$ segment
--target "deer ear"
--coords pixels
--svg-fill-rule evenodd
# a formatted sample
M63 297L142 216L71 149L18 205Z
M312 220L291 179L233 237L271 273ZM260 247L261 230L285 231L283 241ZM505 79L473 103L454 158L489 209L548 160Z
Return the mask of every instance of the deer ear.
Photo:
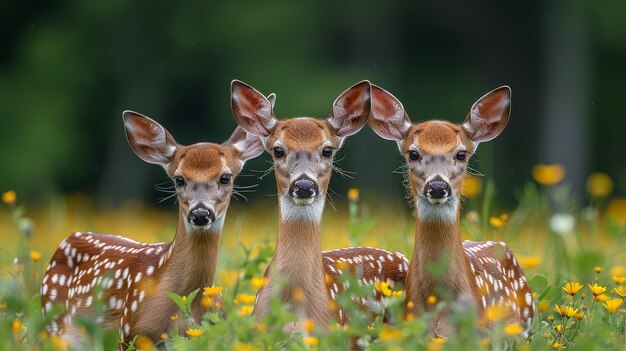
M258 91L252 87L238 80L233 80L231 84L231 104L234 117L238 124L247 132L260 137L265 137L269 136L277 121L273 113L272 104L269 99L264 96Z
M368 121L374 132L384 139L398 141L402 140L411 126L410 120L406 113L402 103L394 96L385 90L375 85L372 85L372 106L370 115Z
M244 129L239 126L237 126L234 131L230 137L223 145L233 147L236 151L240 153L240 157L242 161L246 161L250 159L254 158L260 155L265 150L261 139L256 136L246 132Z
M144 161L150 163L165 166L170 163L178 144L167 130L151 118L132 111L124 111L122 117L128 141L134 152Z
M371 104L370 91L370 81L364 80L351 87L338 96L332 105L332 109L327 121L334 130L338 137L346 137L355 134L364 126L367 121Z
M463 124L464 129L474 142L484 142L492 140L502 132L508 121L510 112L511 98L511 89L507 86L502 86L486 94L473 104Z
M276 94L274 93L272 93L268 95L267 98L271 105L272 109L274 108L276 99Z

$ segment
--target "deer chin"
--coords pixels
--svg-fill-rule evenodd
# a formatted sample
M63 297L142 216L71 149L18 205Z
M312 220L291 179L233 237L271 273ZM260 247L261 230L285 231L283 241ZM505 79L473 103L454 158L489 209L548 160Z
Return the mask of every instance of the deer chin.
M314 200L315 202L316 197L304 198L297 197L293 197L293 201L295 205L300 206L307 206L313 204Z
M446 203L449 199L451 197L447 196L449 197L438 198L426 197L426 198L430 204L437 205L442 205Z
M188 233L192 235L195 234L215 233L219 234L221 232L224 222L225 214L221 214L223 215L218 216L215 220L205 225L196 225L185 220L185 226Z

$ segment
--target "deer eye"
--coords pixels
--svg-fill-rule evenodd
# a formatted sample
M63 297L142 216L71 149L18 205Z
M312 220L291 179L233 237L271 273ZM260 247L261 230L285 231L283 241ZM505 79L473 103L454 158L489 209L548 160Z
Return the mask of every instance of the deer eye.
M175 185L181 187L185 185L185 181L183 177L181 176L175 176L174 179Z
M225 185L230 184L230 183L232 176L231 174L223 174L220 179L220 183Z
M276 158L280 158L284 156L284 149L280 147L274 147L273 149L273 153Z
M329 158L331 157L333 153L333 149L330 147L324 147L322 151L323 156Z
M456 158L460 161L465 161L467 156L467 152L465 151L460 151L456 154Z
M410 150L408 154L409 154L409 159L412 161L418 161L420 159L420 155L417 151L413 150Z

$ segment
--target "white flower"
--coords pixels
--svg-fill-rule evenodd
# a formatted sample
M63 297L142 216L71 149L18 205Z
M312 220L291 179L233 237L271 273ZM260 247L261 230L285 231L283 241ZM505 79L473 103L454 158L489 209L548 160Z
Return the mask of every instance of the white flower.
M557 213L551 217L549 224L551 230L559 234L563 235L572 232L574 228L575 224L575 218L571 214Z

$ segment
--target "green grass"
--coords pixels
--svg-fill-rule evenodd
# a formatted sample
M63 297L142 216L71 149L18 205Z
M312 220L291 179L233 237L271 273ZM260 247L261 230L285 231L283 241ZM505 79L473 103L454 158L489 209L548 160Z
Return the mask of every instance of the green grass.
M548 350L556 343L570 350L622 350L626 347L625 330L626 305L622 304L612 313L607 310L607 302L596 299L587 284L596 283L607 288L604 296L614 300L619 297L614 290L621 276L626 276L626 217L623 199L596 198L584 206L577 205L567 196L568 190L565 185L545 187L529 183L520 198L518 208L506 214L493 210L494 185L489 181L482 194L467 200L464 206L462 226L465 237L475 240L502 240L507 242L518 256L533 290L538 306L530 338L517 337L515 326L497 324L490 330L477 328L477 317L463 305L439 303L437 309L448 308L452 310L451 320L457 333L443 342L427 335L429 315L423 315L409 321L405 320L402 310L402 296L384 298L392 321L384 325L378 317L373 322L358 310L347 295L341 296L339 302L352 318L348 328L340 328L333 321L327 327L310 325L306 336L284 334L280 326L295 319L286 306L275 300L268 320L258 325L250 314L251 298L272 254L275 235L271 226L250 239L250 228L259 228L253 213L238 217L227 229L238 233L235 245L225 243L221 249L230 251L220 259L217 285L221 286L226 317L218 312L207 313L203 321L187 330L190 335L178 335L177 330L164 337L171 348L178 350L209 350L344 349L354 335L360 336L360 344L367 350L394 350L415 349L438 350L498 350L507 347L517 350ZM43 333L48 319L42 317L38 292L43 270L58 242L57 238L47 239L37 231L41 218L31 221L25 209L12 203L4 208L6 223L0 227L4 238L15 238L14 245L0 251L0 350L62 350L67 345ZM364 215L365 200L359 203L352 193L351 200L332 217L348 217L341 220L325 219L325 232L346 233L342 239L352 244L374 243L381 248L397 248L410 258L413 218L389 215L391 219ZM118 331L102 330L89 317L78 320L96 350L115 350L118 346ZM73 211L46 211L49 221L81 221ZM172 318L187 319L191 293L188 299L171 295L182 311ZM399 222L403 223L385 228L403 228L393 235L378 235L381 223ZM579 282L585 286L572 297L561 286L570 281ZM352 284L346 294L373 295L372 289ZM570 317L558 315L555 305L570 306L580 314ZM129 347L147 349L153 345L140 337ZM109 213L109 218L122 223L134 221ZM207 304L216 302L202 290L193 292L207 299ZM95 314L102 313L103 306L95 304ZM95 219L90 225L99 229ZM159 221L160 217L154 214L153 220ZM172 217L163 217L170 224ZM83 212L80 216L94 216ZM156 232L164 230L150 227ZM164 233L161 238L170 239Z

